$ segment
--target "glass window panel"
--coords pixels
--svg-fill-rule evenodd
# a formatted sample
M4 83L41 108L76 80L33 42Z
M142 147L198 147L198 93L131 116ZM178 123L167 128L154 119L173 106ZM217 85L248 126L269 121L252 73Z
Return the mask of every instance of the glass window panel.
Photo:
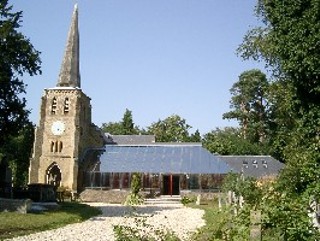
M109 187L110 189L110 173L102 173L101 177L101 181L102 187Z
M91 172L90 185L92 187L99 187L101 186L100 182L101 178L99 177L101 177L101 173L99 172Z
M113 184L112 187L114 189L119 189L120 187L120 182L119 173L113 173L112 178L113 179L112 184Z
M151 183L151 187L154 188L160 188L160 175L156 173L154 174L152 174Z
M189 181L189 185L190 189L199 189L199 175L197 174L194 174L190 175Z
M180 188L183 190L187 190L189 189L188 184L189 179L188 181L189 176L187 175L180 175Z
M209 185L208 181L209 181L208 175L202 175L198 178L200 178L201 186L202 189L209 189Z
M150 188L150 178L148 173L144 173L142 178L143 184L142 188Z
M130 174L128 173L122 173L122 188L130 188Z

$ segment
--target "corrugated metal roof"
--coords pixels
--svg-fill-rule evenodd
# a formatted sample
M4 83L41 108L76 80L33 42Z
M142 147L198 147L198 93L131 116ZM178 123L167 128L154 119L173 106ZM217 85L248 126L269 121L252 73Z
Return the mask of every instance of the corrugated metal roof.
M161 173L178 173L201 174L210 174L227 173L231 171L230 167L216 155L211 154L211 153L198 144L178 144L176 145L172 144L168 145L162 144L154 144L150 145L106 145L105 151L100 158L100 172L138 172Z

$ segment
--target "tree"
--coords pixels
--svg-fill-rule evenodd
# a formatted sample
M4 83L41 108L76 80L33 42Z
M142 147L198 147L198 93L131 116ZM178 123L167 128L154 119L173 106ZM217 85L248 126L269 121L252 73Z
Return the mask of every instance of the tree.
M245 71L239 76L239 80L235 83L233 85L230 91L232 95L231 102L230 100L232 110L228 112L223 114L223 119L236 119L238 120L242 130L242 135L244 139L250 138L250 140L264 142L266 135L266 124L268 120L268 106L267 93L269 84L267 80L266 75L259 70L254 69L254 70Z
M12 12L12 6L9 6L7 0L2 0L0 3L0 137L0 162L5 166L9 166L13 173L13 177L14 185L17 186L26 184L29 159L33 141L33 127L28 118L29 111L26 108L26 99L22 96L26 93L23 77L25 73L31 75L41 74L40 67L41 63L39 53L30 42L28 38L17 30L21 27L22 19L22 12Z
M253 29L248 32L238 50L244 59L263 60L273 71L274 78L280 89L276 90L276 103L280 104L274 110L274 119L276 123L275 131L279 141L278 143L286 163L286 167L281 174L275 190L275 196L265 207L271 210L266 214L270 221L270 225L279 228L286 240L315 240L319 238L313 236L319 232L312 229L307 211L308 203L312 196L317 196L318 204L320 200L319 194L320 190L319 180L320 148L319 136L320 130L320 107L319 103L320 95L320 51L320 0L300 0L296 1L282 0L259 0L257 7L257 13L264 25ZM288 109L289 123L285 122L283 117L285 107ZM281 99L281 92L289 101ZM281 118L276 120L280 113Z
M274 75L279 83L292 93L286 93L290 100L290 103L283 101L285 107L289 109L289 113L294 113L293 119L289 119L289 128L285 128L286 134L289 138L285 139L286 142L283 148L284 157L288 163L295 165L303 160L306 162L320 162L320 158L318 153L320 148L319 138L320 114L320 107L319 103L320 95L320 84L319 80L320 76L320 51L320 19L319 8L320 4L318 0L293 1L283 0L259 0L257 8L257 14L262 20L264 26L252 29L245 37L244 41L238 50L244 59L252 58L258 60L264 60L274 71ZM288 123L281 123L287 127ZM312 159L305 159L306 155ZM279 94L277 100L280 100Z
M8 6L8 0L1 0L0 5L0 84L0 147L4 144L11 135L15 136L28 120L28 111L25 109L26 105L26 99L22 97L25 92L25 86L22 78L25 72L32 76L33 75L41 73L40 68L40 63L39 52L35 50L33 46L27 38L22 33L18 32L18 28L21 27L22 17L22 12L12 12L12 6Z
M143 132L143 130L140 130L139 127L135 126L133 120L132 113L133 112L127 109L126 110L123 116L122 121L118 122L113 122L103 123L101 127L102 131L106 133L109 133L113 135L134 135Z
M123 126L122 128L121 122L110 122L106 123L103 123L101 126L101 128L104 133L108 133L114 135L121 135L123 132Z
M147 129L148 133L151 134L155 135L156 141L159 142L185 142L189 141L189 129L192 127L186 123L186 120L177 115L172 115L163 120L159 120L156 122L151 124Z
M3 159L10 168L12 172L13 186L18 187L24 186L28 183L28 178L29 160L33 144L34 138L34 127L32 123L28 122L21 128L16 136L11 136L7 139L5 144L0 147L0 153L6 153L3 155Z
M202 142L204 147L212 153L216 153L222 155L257 155L266 154L268 151L267 147L261 144L253 143L248 140L244 140L241 135L241 131L237 128L227 127L223 129L218 128L204 135Z
M282 81L276 81L269 86L268 101L269 99L269 111L268 134L268 144L271 150L270 154L277 159L283 161L285 160L285 150L286 146L290 143L291 135L287 134L294 132L297 127L297 114L293 107L294 100L293 95L292 84Z
M189 142L201 142L201 135L198 129L194 132L194 133L190 135Z
M273 69L276 76L285 76L287 81L292 82L295 89L295 93L303 106L305 107L319 103L320 96L319 77L319 72L320 60L319 56L320 42L320 16L319 12L320 6L319 0L301 0L293 2L289 0L259 0L256 13L261 19L264 25L260 27L254 28L248 32L244 38L243 44L239 47L238 51L244 59L252 58L256 60L263 60Z
M127 109L126 110L123 117L121 124L123 128L124 135L130 135L137 134L139 133L138 128L136 128L134 124L132 115L132 111L131 111Z
M285 96L290 96L291 103L286 105L291 113L295 113L293 132L299 131L299 135L293 134L289 136L298 136L300 140L290 138L295 142L300 142L300 145L310 146L314 146L314 151L320 149L319 137L320 115L320 107L319 103L320 95L320 51L320 27L319 0L292 1L286 0L259 0L256 13L261 19L264 25L250 30L244 38L244 40L238 51L244 59L248 59L263 60L272 70L278 82L282 82L283 86L292 92ZM296 159L295 153L287 153L286 159ZM287 145L290 149L290 141L286 139ZM292 120L290 120L290 125L292 128Z

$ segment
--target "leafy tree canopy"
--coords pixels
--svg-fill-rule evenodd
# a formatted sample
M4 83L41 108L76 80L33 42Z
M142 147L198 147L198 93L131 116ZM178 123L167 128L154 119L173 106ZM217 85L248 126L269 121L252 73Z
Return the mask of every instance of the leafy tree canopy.
M267 147L261 144L253 143L248 140L244 140L241 135L241 131L237 128L227 127L223 129L218 128L204 135L202 142L204 147L212 153L216 153L222 155L258 155L267 153Z
M269 84L267 80L266 75L259 70L255 69L246 71L241 74L238 81L234 83L230 91L232 95L231 102L230 100L232 110L228 112L223 114L223 118L228 119L237 119L239 123L242 130L242 135L244 139L251 138L251 140L263 142L265 138L266 134L266 124L268 120L268 101L267 97Z
M101 127L102 131L106 133L109 133L113 135L134 135L143 132L143 130L140 130L139 127L135 126L133 120L132 111L126 109L121 122L113 122L103 123Z
M189 129L192 127L190 125L186 123L186 120L177 115L172 115L163 120L159 120L148 127L147 128L149 134L154 134L157 142L188 142L190 139ZM195 138L199 138L199 135L198 137Z
M3 160L10 168L12 172L13 176L13 183L15 187L19 187L27 185L28 179L29 159L31 151L33 146L34 138L34 127L32 123L28 122L21 128L16 136L10 136L10 138L7 138L5 143L0 147L0 151L3 155Z
M264 25L250 30L244 38L243 44L239 47L238 51L244 59L252 58L258 60L263 60L273 69L276 76L285 76L288 81L292 82L296 90L296 94L302 105L306 106L310 104L319 104L320 94L319 76L320 72L320 40L320 4L319 0L299 0L295 1L287 0L259 0L256 10L257 15L261 18Z
M269 189L263 199L262 211L266 218L266 224L275 231L277 230L284 240L319 240L319 231L314 229L308 214L308 208L311 198L315 198L319 204L320 199L319 195L320 189L319 181L320 145L319 139L320 113L320 84L319 79L320 71L320 0L299 0L295 1L283 0L259 0L256 10L264 25L250 30L245 37L243 42L238 51L244 59L252 58L256 60L263 60L273 71L275 82L270 88L269 97L272 101L270 126L273 147L286 160L286 167L281 174L277 182Z
M33 134L34 130L33 125L29 122L28 117L29 112L26 108L26 99L22 96L25 92L25 85L23 81L23 77L25 73L31 75L41 74L40 67L41 63L39 53L30 42L28 38L17 30L21 27L22 19L22 12L12 12L12 6L9 6L7 0L1 0L0 3L0 137L0 163L10 167L12 173L14 186L20 186L26 184L29 164L29 159L33 141Z
M189 140L189 142L201 142L202 140L201 135L198 129L194 132L194 133L190 135Z
M26 99L20 96L25 93L25 86L23 82L23 78L24 73L28 73L29 75L33 75L41 73L40 68L40 63L39 52L35 50L28 38L17 30L21 27L22 17L22 12L12 12L12 6L8 6L8 0L2 0L0 3L0 137L0 148L11 135L15 136L28 120L28 111L25 109L26 105Z

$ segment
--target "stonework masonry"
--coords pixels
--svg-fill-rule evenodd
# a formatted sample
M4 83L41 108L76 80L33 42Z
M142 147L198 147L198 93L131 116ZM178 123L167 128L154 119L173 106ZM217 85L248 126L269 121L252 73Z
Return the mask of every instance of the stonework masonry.
M57 187L62 186L76 193L82 186L81 173L85 171L90 166L86 163L92 160L87 160L85 153L90 149L103 147L104 143L103 133L92 123L90 98L85 94L80 87L79 55L78 10L75 6L66 46L65 53L56 87L45 89L41 100L39 125L36 127L33 154L30 161L29 174L29 183L48 183Z
M85 150L89 148L99 147L103 147L103 139L102 134L96 126L91 123L91 111L90 98L85 95L81 89L68 89L55 88L45 90L41 105L39 126L36 128L34 150L31 160L29 180L30 183L48 183L50 170L53 166L57 166L61 173L61 178L60 185L75 191L78 187L79 158L81 158ZM52 129L56 121L63 123L63 130L61 134L54 133ZM65 101L68 101L67 112Z

